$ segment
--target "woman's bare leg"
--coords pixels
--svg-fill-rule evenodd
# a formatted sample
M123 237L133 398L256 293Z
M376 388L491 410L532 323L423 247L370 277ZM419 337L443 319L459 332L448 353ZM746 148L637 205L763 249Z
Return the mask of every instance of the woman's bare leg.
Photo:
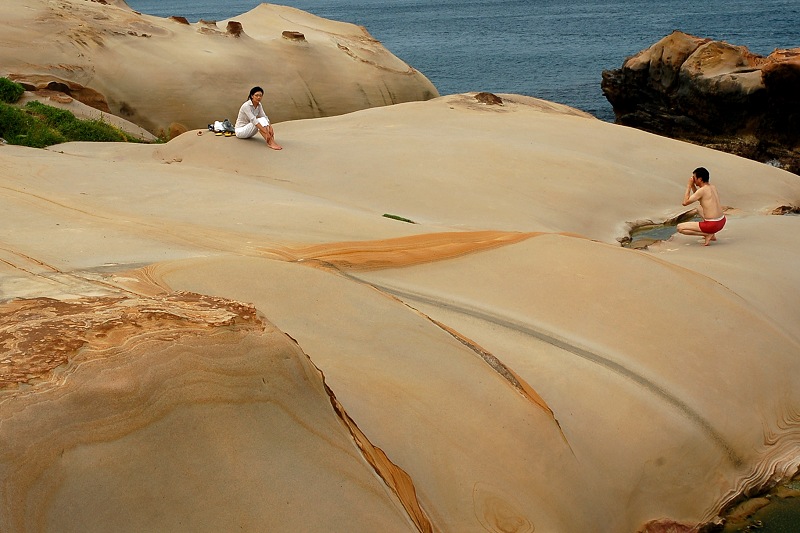
M269 138L267 139L267 143L270 148L277 150L281 150L283 148L275 140L275 136L273 128L271 124L267 126L268 134Z
M259 132L265 140L268 146L275 150L280 150L283 148L274 140L274 131L270 123L266 127L258 125Z

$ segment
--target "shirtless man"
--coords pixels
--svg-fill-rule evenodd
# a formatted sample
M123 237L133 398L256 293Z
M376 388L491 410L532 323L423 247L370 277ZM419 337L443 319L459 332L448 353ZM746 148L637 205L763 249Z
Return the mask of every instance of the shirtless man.
M699 200L700 207L698 211L704 220L700 222L684 222L677 225L677 229L681 234L703 236L705 241L703 245L708 246L710 242L716 240L715 234L724 228L726 221L716 187L709 184L710 175L707 169L700 167L695 170L688 182L682 205L687 206Z

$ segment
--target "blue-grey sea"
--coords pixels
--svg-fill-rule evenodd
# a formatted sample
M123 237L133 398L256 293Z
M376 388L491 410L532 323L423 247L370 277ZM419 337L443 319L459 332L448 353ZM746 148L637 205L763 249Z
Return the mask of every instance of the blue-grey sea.
M753 52L766 56L775 49L800 47L800 0L358 0L285 0L279 3L298 8L326 18L363 25L393 53L427 76L442 95L473 91L524 94L566 104L589 112L602 119L613 121L612 108L603 95L600 86L602 70L620 68L625 58L649 46L676 29L692 34L746 46ZM131 8L144 13L161 16L183 16L193 23L199 20L226 20L260 5L258 0L126 0Z

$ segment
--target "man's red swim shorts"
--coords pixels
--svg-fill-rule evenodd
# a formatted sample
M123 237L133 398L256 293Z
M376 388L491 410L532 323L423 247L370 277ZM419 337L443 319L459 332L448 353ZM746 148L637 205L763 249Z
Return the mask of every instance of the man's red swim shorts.
M711 220L706 220L699 222L699 226L701 231L706 234L714 234L722 230L726 222L725 216L720 217L722 218Z

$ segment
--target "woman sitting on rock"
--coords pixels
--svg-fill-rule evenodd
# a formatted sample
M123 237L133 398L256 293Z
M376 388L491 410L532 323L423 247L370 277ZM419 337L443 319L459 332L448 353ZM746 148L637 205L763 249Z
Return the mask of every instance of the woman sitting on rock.
M275 150L281 150L282 148L275 140L274 131L262 107L261 102L264 92L261 87L256 86L251 89L248 100L243 103L239 111L235 127L235 133L238 138L246 139L252 137L257 133L261 134L269 147Z

